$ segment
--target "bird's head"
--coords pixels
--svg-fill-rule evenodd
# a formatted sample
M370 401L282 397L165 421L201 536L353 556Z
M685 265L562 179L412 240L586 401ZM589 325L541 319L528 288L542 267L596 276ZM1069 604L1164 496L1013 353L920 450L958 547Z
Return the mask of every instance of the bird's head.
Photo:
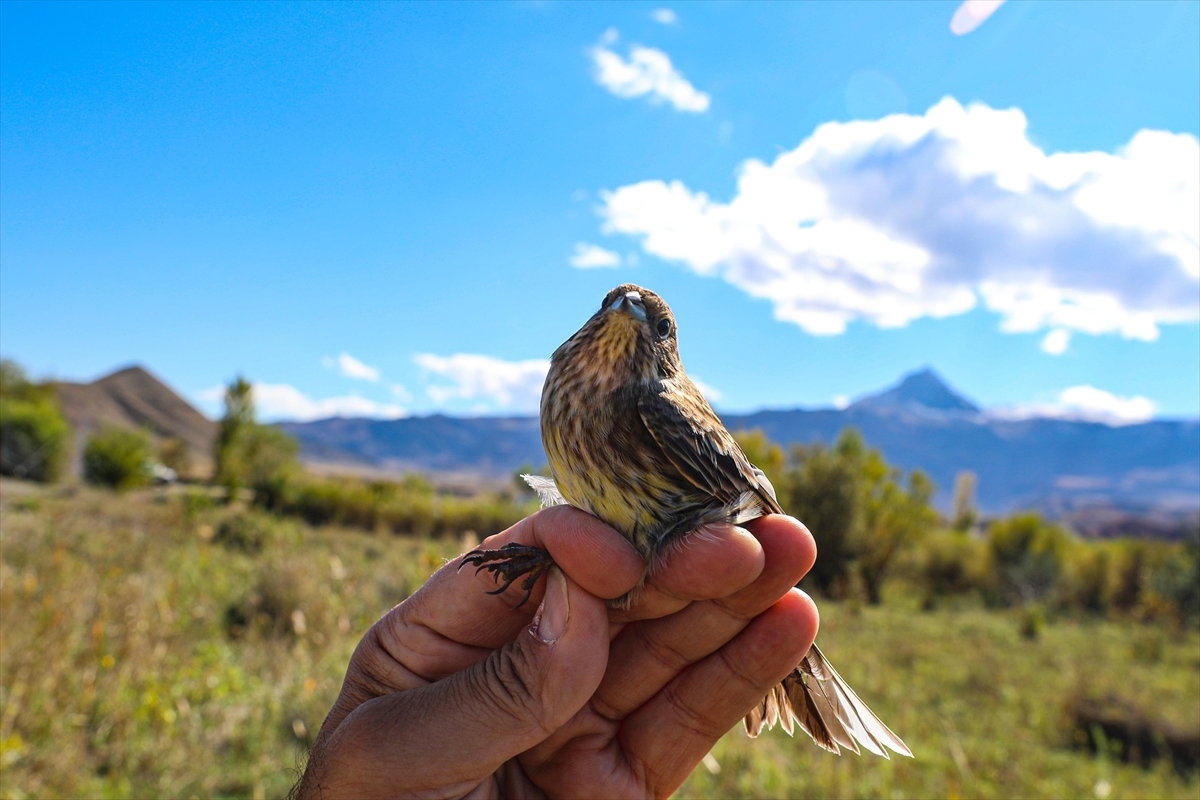
M649 381L672 377L682 372L677 346L675 319L668 305L654 292L633 284L623 284L608 292L599 309L578 332L554 353L556 361L571 353L571 358L585 363L587 369L622 384L632 380Z

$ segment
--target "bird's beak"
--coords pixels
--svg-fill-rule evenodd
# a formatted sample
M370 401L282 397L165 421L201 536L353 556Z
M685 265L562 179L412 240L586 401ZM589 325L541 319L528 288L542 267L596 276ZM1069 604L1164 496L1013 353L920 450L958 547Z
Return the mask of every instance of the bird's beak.
M610 307L613 311L617 311L626 313L644 322L646 319L646 313L643 301L639 292L635 291L631 291L613 301Z

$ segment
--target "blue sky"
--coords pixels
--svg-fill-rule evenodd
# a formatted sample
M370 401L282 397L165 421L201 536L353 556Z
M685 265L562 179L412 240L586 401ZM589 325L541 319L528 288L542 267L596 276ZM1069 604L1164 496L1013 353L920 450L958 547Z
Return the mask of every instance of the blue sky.
M1077 3L1008 1L967 34L950 31L960 3L452 4L0 4L0 349L39 375L86 381L129 362L142 362L212 414L216 387L239 372L256 382L268 418L417 413L525 413L535 408L545 358L590 315L608 288L629 280L659 291L677 312L684 363L722 410L832 405L880 388L927 365L976 402L1012 413L1074 414L1127 420L1200 415L1200 160L1200 4L1193 2Z

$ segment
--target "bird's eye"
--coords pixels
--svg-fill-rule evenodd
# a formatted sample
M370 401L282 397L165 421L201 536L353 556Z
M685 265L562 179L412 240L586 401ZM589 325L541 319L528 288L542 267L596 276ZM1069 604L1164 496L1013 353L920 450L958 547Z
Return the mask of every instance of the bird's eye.
M666 319L661 319L656 326L657 333L660 339L664 339L671 334L671 322Z

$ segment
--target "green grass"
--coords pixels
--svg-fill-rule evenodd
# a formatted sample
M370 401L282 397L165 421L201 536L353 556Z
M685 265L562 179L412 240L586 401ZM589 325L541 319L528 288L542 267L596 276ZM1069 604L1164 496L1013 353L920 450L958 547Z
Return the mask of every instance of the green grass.
M1161 638L1152 663L1137 654L1145 631L1130 623L1058 621L1050 623L1036 642L1019 636L1019 613L971 609L922 612L916 606L869 608L860 611L823 603L820 639L825 653L859 694L910 746L916 759L881 760L871 754L833 756L817 749L802 732L793 740L777 729L756 742L734 730L713 749L721 772L698 769L679 794L691 797L1092 797L1101 780L1109 784L1109 797L1197 797L1197 780L1182 781L1167 763L1149 771L1078 750L1067 706L1074 697L1116 695L1155 710L1178 726L1200 726L1200 643L1196 635L1154 630L1150 634Z
M319 526L211 504L195 491L153 489L117 495L87 488L41 488L7 481L0 485L0 797L282 796L338 689L345 665L362 632L385 610L413 592L443 561L491 530L431 539ZM688 797L884 797L1097 796L1097 784L1110 786L1110 797L1197 797L1200 782L1180 777L1164 762L1147 770L1079 750L1066 708L1075 696L1127 698L1184 730L1200 728L1200 636L1163 625L1051 619L1037 641L1022 638L1020 614L964 607L925 612L899 591L882 609L823 603L822 645L846 678L913 748L917 760L826 755L801 735L792 740L777 730L754 742L734 730L716 746L717 775L701 766L679 793Z

